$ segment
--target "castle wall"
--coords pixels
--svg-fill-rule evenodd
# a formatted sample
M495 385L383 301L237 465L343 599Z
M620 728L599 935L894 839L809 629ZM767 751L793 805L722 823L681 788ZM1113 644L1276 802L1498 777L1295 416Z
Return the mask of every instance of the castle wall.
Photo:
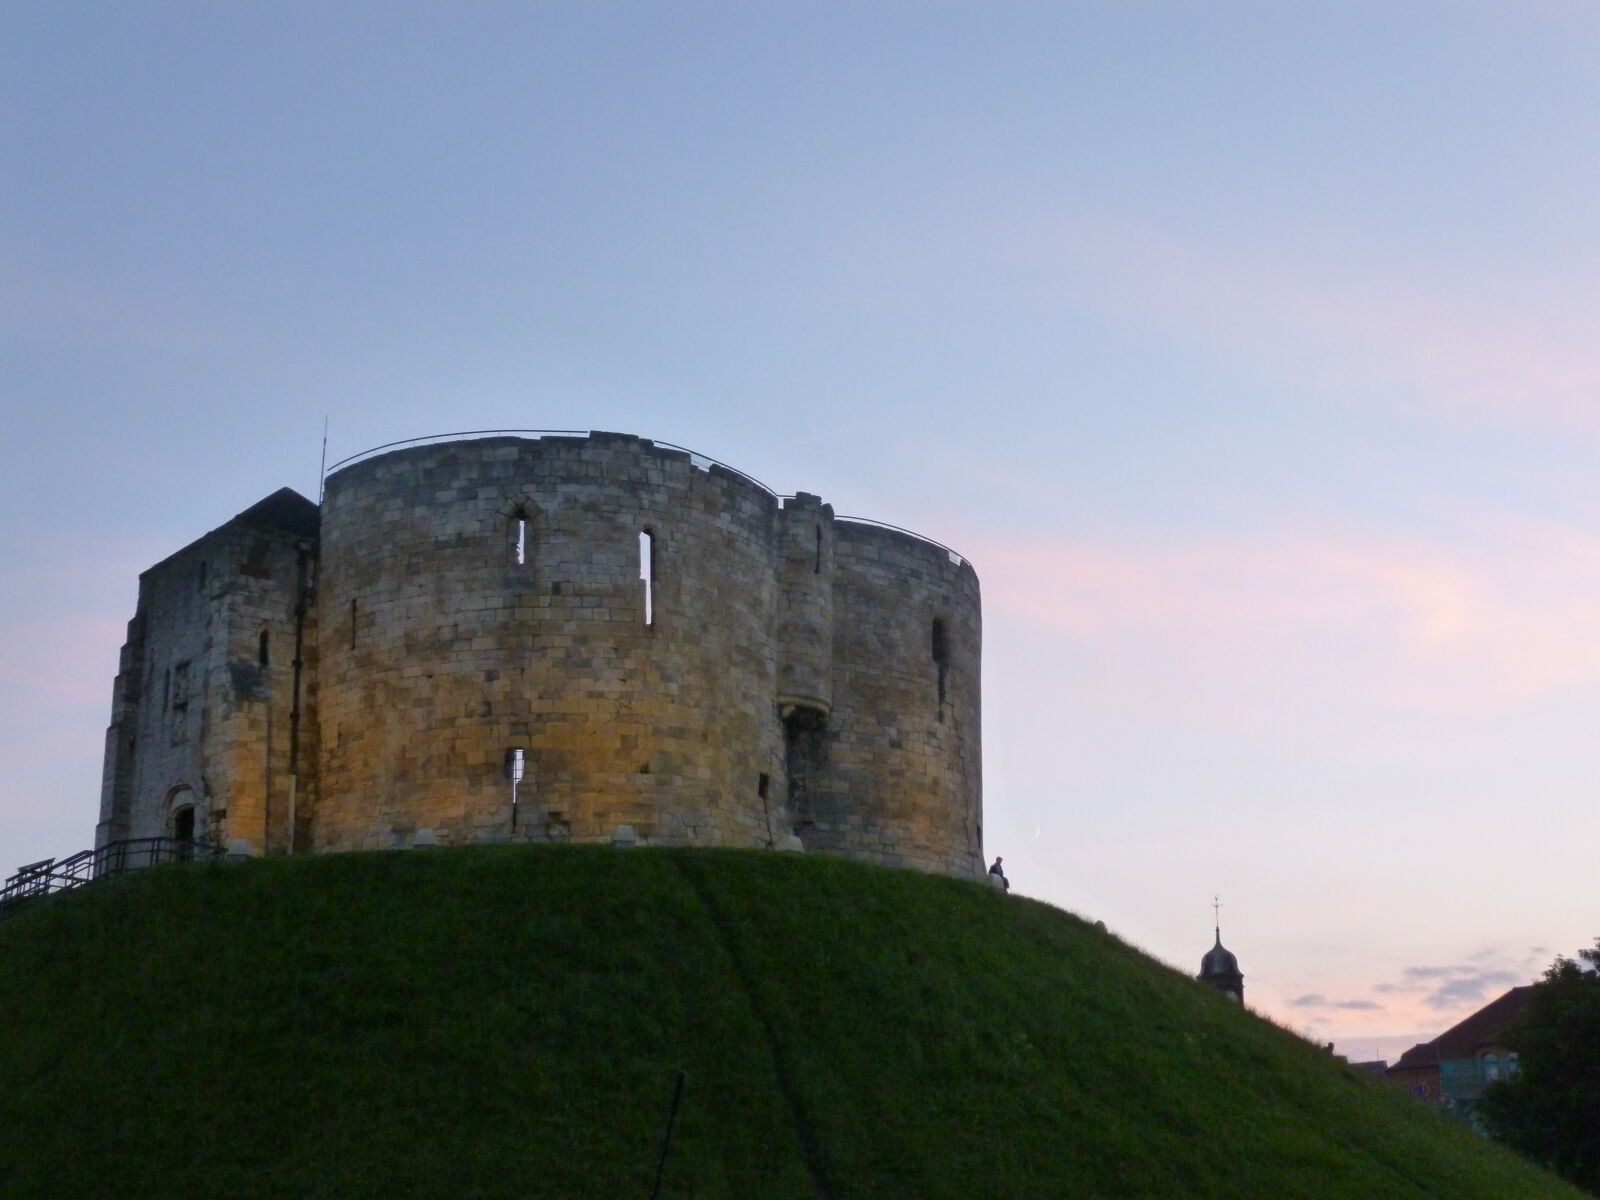
M298 710L296 695L296 647L315 646L315 609L300 600L316 565L310 548L293 533L231 530L221 564L229 578L217 601L222 610L215 659L220 669L207 712L217 731L210 743L212 765L208 780L214 795L224 800L219 835L224 841L240 838L271 854L290 850L290 822L315 803L315 746L306 736L316 728L314 702L305 692L303 666Z
M97 846L113 840L191 834L198 838L244 838L260 850L288 849L288 816L307 758L294 762L298 726L315 719L297 713L295 646L315 620L305 595L315 563L315 546L301 530L230 522L143 573L114 692ZM192 807L193 825L180 828L174 814Z
M114 690L97 841L175 834L174 804L193 804L196 836L244 840L269 853L374 849L411 845L425 829L438 841L607 840L624 824L647 843L772 847L797 834L807 849L970 877L981 875L980 610L977 576L966 562L914 535L836 517L816 495L780 499L740 473L640 438L599 433L584 437L497 437L413 447L362 459L328 476L322 509L284 489L145 573ZM515 808L503 765L509 750L522 750L526 767Z
M758 846L773 840L760 781L782 767L774 718L775 498L731 471L695 468L688 455L617 434L587 438L490 439L403 450L355 464L329 477L324 501L319 698L324 761L315 842L320 850L400 845L425 826L456 841L544 838L605 839L624 823L652 841ZM513 746L528 751L515 832L503 761ZM646 624L640 533L652 535L651 621ZM515 561L519 522L525 531L524 562Z
M802 492L784 503L778 527L778 559L779 606L776 636L779 666L777 703L783 708L802 707L824 715L832 708L832 666L834 619L833 510L816 497Z
M822 729L811 732L813 782L798 818L807 846L887 863L973 877L982 873L981 740L981 612L978 580L971 566L942 548L902 532L842 520L833 524L834 583L833 706Z
M126 651L128 660L118 691L124 714L119 731L129 754L122 770L124 789L117 799L115 821L123 836L140 838L171 835L171 810L185 805L194 807L197 835L209 828L210 801L208 735L215 722L207 711L220 666L216 653L222 614L206 584L213 544L205 538L140 575L138 607Z
M136 616L128 622L127 639L119 653L119 671L114 680L111 720L106 731L103 765L100 816L96 831L95 847L131 837L135 764L138 752L138 730L145 689L146 666L143 610L136 610Z

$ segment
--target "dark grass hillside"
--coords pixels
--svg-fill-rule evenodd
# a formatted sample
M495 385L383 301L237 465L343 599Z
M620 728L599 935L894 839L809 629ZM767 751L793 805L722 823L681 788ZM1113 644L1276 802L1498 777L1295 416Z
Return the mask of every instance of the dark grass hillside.
M0 927L0 1195L7 1197L647 1197L677 1070L689 1075L661 1195L698 1198L857 1197L1574 1197L1578 1194L1065 913L968 883L811 857L735 852L492 847L153 869L39 903Z

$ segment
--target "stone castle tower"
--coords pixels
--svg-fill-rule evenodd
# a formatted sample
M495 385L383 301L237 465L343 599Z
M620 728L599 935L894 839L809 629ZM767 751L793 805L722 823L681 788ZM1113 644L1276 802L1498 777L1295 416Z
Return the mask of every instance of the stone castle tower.
M420 841L610 840L623 825L650 843L774 847L797 835L805 848L974 878L981 876L980 597L973 568L947 549L905 531L838 517L814 495L780 498L747 476L689 453L626 435L598 434L442 441L363 457L329 474L321 508L285 488L144 573L114 689L97 843L152 836L242 839L269 853L391 848ZM513 807L505 763L517 750L527 770Z

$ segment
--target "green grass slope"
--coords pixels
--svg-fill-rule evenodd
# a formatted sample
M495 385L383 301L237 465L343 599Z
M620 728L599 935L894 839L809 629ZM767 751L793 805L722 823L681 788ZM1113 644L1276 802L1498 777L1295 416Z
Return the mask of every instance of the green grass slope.
M1569 1197L1579 1194L1065 913L972 884L819 858L740 852L494 847L161 868L120 877L36 905L0 927L0 1197L647 1197L678 1070L688 1075L660 1195L697 1198L864 1197Z

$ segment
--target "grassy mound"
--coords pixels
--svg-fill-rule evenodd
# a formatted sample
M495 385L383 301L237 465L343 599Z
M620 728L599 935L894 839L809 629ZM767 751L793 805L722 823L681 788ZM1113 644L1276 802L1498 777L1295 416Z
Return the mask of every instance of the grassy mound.
M155 868L39 903L0 928L0 1196L647 1197L678 1071L688 1073L660 1195L691 1198L868 1197L1573 1197L1579 1194L1067 914L972 884L819 858L756 853L560 847L494 847Z

